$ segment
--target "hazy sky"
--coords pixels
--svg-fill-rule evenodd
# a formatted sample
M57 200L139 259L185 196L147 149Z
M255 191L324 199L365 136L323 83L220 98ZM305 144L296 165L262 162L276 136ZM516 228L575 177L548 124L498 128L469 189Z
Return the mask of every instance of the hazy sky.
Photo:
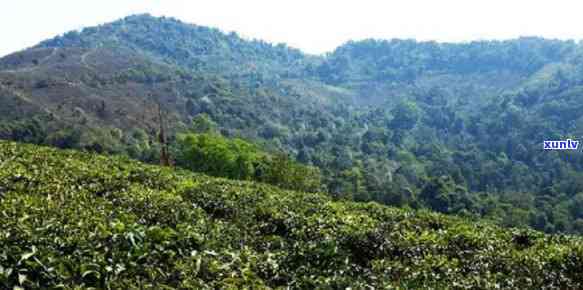
M147 12L157 16L172 16L189 23L217 27L224 31L235 31L248 38L257 38L276 43L283 42L311 53L320 53L332 50L349 39L378 38L415 38L420 40L461 41L480 39L501 39L536 35L550 38L583 39L583 2L575 0L531 1L515 0L425 0L376 0L335 1L299 0L272 1L246 0L164 0L101 0L97 1L75 0L2 0L0 15L0 56L34 45L40 41L71 30L112 21L130 14Z

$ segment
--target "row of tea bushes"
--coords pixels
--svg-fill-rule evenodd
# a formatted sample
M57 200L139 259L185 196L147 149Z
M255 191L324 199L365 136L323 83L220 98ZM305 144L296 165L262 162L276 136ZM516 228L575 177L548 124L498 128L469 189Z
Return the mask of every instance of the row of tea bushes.
M265 184L214 178L179 170L146 165L121 157L108 157L0 141L0 289L64 288L135 289L280 289L393 288L564 288L583 288L583 243L579 238L544 234L526 230L505 229L481 222L474 222L424 211L412 211L387 207L372 203L335 202L323 194L310 194L283 190Z

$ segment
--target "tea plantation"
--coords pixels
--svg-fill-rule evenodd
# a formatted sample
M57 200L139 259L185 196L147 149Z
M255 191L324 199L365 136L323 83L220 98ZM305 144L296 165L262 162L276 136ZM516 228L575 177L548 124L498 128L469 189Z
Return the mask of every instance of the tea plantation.
M263 184L213 178L184 171L145 165L122 157L108 157L0 141L0 289L32 289L39 288L86 289L334 289L350 287L354 289L470 288L477 289L506 288L583 288L583 241L574 237L543 234L527 230L505 229L488 224L427 212L418 212L391 208L372 203L336 202L322 194L292 192Z

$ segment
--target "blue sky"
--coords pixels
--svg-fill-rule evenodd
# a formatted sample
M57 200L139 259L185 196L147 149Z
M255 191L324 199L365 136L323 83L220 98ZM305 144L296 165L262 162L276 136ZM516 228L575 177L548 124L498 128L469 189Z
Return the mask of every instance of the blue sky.
M350 39L379 38L410 38L453 42L481 39L506 39L521 36L541 36L549 38L574 39L583 39L583 2L571 0L538 1L508 0L446 0L434 1L408 0L404 1L394 0L323 1L313 0L275 1L259 0L233 1L219 0L164 0L101 0L97 1L75 0L5 0L0 11L0 56L32 46L40 41L71 30L112 21L131 14L146 13L176 17L186 22L215 27L225 31L235 31L247 38L257 38L276 43L283 42L311 53L321 53L330 51Z

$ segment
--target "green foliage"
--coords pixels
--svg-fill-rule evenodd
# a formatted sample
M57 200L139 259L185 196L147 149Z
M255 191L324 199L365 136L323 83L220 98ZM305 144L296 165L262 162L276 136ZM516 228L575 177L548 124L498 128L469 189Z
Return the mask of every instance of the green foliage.
M527 230L503 229L487 223L470 223L465 220L427 212L391 208L372 203L335 202L324 194L287 191L264 184L213 178L185 171L140 164L123 157L106 157L0 141L0 288L129 289L201 289L282 288L305 289L338 288L504 288L528 289L549 288L575 289L583 287L583 240L561 235L547 235Z
M529 37L503 41L477 41L465 43L420 42L412 40L369 40L348 42L327 55L311 56L285 46L245 40L234 34L225 34L216 29L183 23L175 19L138 15L96 27L91 27L45 41L35 47L0 59L0 139L126 155L144 161L159 163L157 104L166 112L167 138L173 143L178 132L212 133L252 140L271 152L284 152L289 154L248 156L245 149L221 141L198 153L223 163L197 164L191 168L219 176L256 180L302 190L324 189L337 198L380 202L392 205L429 208L444 212L485 217L508 226L528 226L551 232L581 233L578 193L583 192L583 154L579 152L544 152L540 150L542 140L575 139L583 135L582 103L583 85L583 48L574 42ZM306 169L291 160L319 168ZM439 181L442 176L449 176L446 182Z
M421 202L425 203L430 208L440 212L451 213L458 213L463 210L472 211L474 210L475 206L466 188L456 185L452 178L445 176L444 176L430 180L421 191L419 197Z
M256 174L252 164L260 158L258 149L251 144L239 139L230 140L219 135L213 134L185 134L179 136L178 141L179 145L179 155L177 158L178 165L192 170L206 173L215 176L221 176L236 179L249 180Z
M246 41L234 33L227 35L217 29L187 24L173 18L156 18L146 14L130 16L110 24L97 27L86 28L81 32L71 33L42 42L40 47L93 47L97 45L112 46L126 45L130 44L130 48L148 51L159 57L175 63L201 71L211 71L215 73L225 73L248 74L251 72L237 72L236 67L242 67L249 71L267 72L282 74L287 73L287 69L282 69L282 65L293 66L304 57L301 52L283 45L273 45L260 41ZM148 71L138 70L130 71L120 77L144 81L152 81L165 76L150 67Z
M191 130L192 131L199 134L204 133L216 133L217 129L217 124L211 120L209 116L208 115L203 113L195 116L192 121Z
M317 191L321 189L320 176L320 171L316 168L299 164L286 155L282 154L269 154L262 151L255 145L238 138L230 139L217 134L194 134L190 133L178 136L178 148L177 165L197 172L201 172L215 176L244 180L253 180L272 184L289 189L307 191Z
M461 44L429 42L418 42L414 40L379 40L371 39L360 41L351 41L335 50L316 70L320 77L324 80L331 83L349 83L353 81L369 80L374 81L407 81L412 82L425 72L454 73L470 74L476 72L483 73L497 70L501 67L522 73L533 72L550 62L556 61L574 51L576 47L575 43L555 40L549 40L533 37L525 37L516 40L504 41L477 41Z
M409 102L405 102L399 104L394 108L392 112L394 116L393 120L391 122L391 127L397 130L411 130L417 123L420 117L420 113L418 108L415 103Z
M265 182L289 189L308 192L320 191L322 188L320 170L315 167L303 165L291 159L288 155L280 153L275 154L263 155L262 157L256 165L255 177L257 181Z

